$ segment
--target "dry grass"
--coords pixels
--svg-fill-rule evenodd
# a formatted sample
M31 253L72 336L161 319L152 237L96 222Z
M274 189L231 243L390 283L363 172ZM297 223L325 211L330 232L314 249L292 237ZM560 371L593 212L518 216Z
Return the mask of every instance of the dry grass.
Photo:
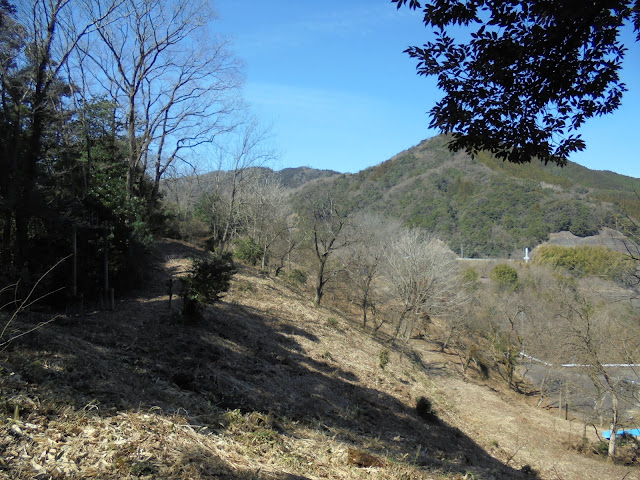
M92 312L83 316L67 317L16 342L5 352L0 377L0 405L4 420L0 426L0 478L25 479L38 478L277 479L427 479L534 478L521 471L528 463L543 479L638 478L638 472L583 456L565 446L580 429L530 406L515 394L459 378L454 357L438 353L436 347L424 341L392 346L382 332L375 338L359 329L357 317L345 316L337 309L313 308L309 297L282 281L242 268L228 296L197 324L183 323L177 302L169 310L166 283L169 273L179 274L198 251L180 242L165 241L158 244L159 263L151 281L136 297L120 301L115 312ZM430 399L440 420L426 423L415 411L415 400L422 395ZM375 466L361 466L349 460L355 450L373 456ZM380 351L389 350L389 360L384 369L380 367ZM29 324L40 320L36 314L22 316L19 321Z

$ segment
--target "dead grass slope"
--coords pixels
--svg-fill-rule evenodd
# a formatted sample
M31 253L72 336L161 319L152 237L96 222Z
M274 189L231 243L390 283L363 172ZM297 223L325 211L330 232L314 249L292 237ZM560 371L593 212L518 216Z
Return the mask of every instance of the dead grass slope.
M194 247L174 241L161 241L157 247L158 263L147 286L134 297L119 302L115 312L98 311L79 316L68 316L15 342L2 354L0 380L0 478L23 479L39 478L276 479L469 479L536 478L526 473L528 464L544 478L638 478L637 472L583 457L565 448L576 431L573 427L523 403L519 396L460 379L452 359L437 352L426 342L392 347L382 334L375 339L338 311L312 307L308 297L279 280L243 268L224 301L208 310L204 320L194 324L183 322L176 303L169 309L166 282L170 274L185 270L189 257L200 254ZM432 399L440 421L426 422L415 413L415 399L421 395ZM32 313L19 318L23 328L43 318ZM380 367L380 351L389 350L390 361L384 369Z

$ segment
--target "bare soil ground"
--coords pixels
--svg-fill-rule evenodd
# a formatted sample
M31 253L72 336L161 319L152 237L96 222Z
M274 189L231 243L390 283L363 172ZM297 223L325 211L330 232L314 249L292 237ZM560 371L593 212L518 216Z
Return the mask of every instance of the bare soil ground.
M181 317L177 300L169 307L167 279L188 269L189 258L202 252L180 241L158 241L149 283L132 297L118 301L115 311L98 311L66 316L12 343L0 356L0 478L22 479L85 478L118 479L140 478L175 479L490 479L531 478L554 479L640 479L640 471L577 453L568 447L582 438L582 427L529 405L527 399L501 387L498 381L462 377L454 356L442 354L428 340L392 345L383 333L374 335L359 328L357 317L329 308L312 308L310 296L282 281L243 266L224 301L208 309L203 320L191 324ZM423 419L415 412L416 399L422 395L432 400L437 419ZM45 313L23 314L11 328L26 329L49 317ZM389 363L381 369L380 352L388 351Z

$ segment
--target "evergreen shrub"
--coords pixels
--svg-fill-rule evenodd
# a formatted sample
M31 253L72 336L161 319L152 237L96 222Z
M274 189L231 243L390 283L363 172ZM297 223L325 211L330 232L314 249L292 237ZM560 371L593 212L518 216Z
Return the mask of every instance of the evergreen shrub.
M217 302L229 289L231 278L237 271L230 252L215 252L203 259L195 259L188 276L182 279L183 315L200 317L205 305Z
M384 349L379 352L379 364L380 368L384 370L387 365L389 364L390 360L389 350L385 349Z
M233 243L235 248L234 253L235 258L245 263L255 266L262 257L262 248L250 237L244 237L246 238L236 239Z
M307 276L305 272L301 270L297 269L293 269L286 274L286 280L291 284L297 286L301 286L306 284L307 280Z
M518 285L518 274L514 267L504 264L500 264L495 266L492 270L490 274L491 279L499 288L516 289Z

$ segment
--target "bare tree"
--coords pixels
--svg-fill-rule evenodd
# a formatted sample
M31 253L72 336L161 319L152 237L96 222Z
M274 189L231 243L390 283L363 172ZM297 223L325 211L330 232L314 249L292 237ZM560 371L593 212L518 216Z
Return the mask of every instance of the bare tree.
M490 299L491 304L489 309L492 341L496 361L504 365L505 369L505 374L504 378L510 388L514 387L514 378L519 359L521 355L524 343L524 338L522 332L528 314L526 301L518 292L503 290Z
M521 285L516 294L512 293L517 299L517 303L523 311L517 318L514 326L517 334L516 339L520 344L521 353L518 363L522 376L537 385L539 397L538 406L542 406L548 393L560 394L558 390L567 379L561 367L564 351L564 338L559 334L554 318L557 312L557 285L553 272L541 267L529 265L526 270L527 274L520 280Z
M621 416L627 406L637 402L635 388L629 391L623 377L615 373L616 366L622 365L635 366L640 362L640 326L635 315L625 306L608 301L585 280L578 282L573 279L560 280L558 291L559 295L558 309L555 317L559 325L564 342L564 350L571 364L585 373L594 387L596 404L602 406L606 396L611 403L607 407L609 415L611 436L608 450L609 458L614 459L616 452L616 433L621 421Z
M304 233L300 227L300 218L297 213L293 212L285 218L285 229L280 236L276 238L273 249L276 253L274 255L277 259L274 273L277 277L287 264L291 268L292 261L291 260L292 255L302 242L304 238Z
M432 315L440 315L452 312L466 301L466 295L463 287L459 270L454 253L440 240L418 229L405 230L390 244L387 259L387 268L391 287L401 305L401 312L396 326L394 338L398 337L403 328L405 337L409 338L419 318L427 319Z
M200 146L213 143L218 136L233 129L237 123L233 115L239 108L238 91L241 81L238 62L230 55L226 40L207 36L208 27L215 17L209 2L202 0L123 0L119 7L105 17L100 2L86 2L98 26L97 35L82 44L83 55L95 64L94 85L99 93L108 95L119 108L126 130L128 154L127 191L129 196L133 196L135 183L142 181L144 173L149 173L153 180L151 192L147 192L150 206L157 196L160 180L170 166L178 160L187 161L186 151L192 152Z
M242 123L238 129L231 134L232 138L228 147L220 148L217 173L219 177L216 183L220 198L225 204L226 216L222 221L220 239L220 249L225 250L239 223L239 215L246 210L245 205L248 201L247 183L250 179L260 175L256 167L262 167L273 161L278 154L269 146L270 129L262 127L254 118Z
M211 226L217 224L210 221L210 212L214 210L212 194L203 194L207 189L212 187L208 182L197 174L186 177L174 167L168 169L162 184L161 191L166 210L170 213L170 223L182 238L191 240L206 237L210 232ZM209 212L205 216L204 209Z
M634 261L635 267L629 278L627 279L627 283L634 286L637 293L640 286L640 224L623 206L621 215L616 221L616 228L624 233L623 241L624 247L630 259ZM635 192L636 202L640 202L640 192Z
M368 314L372 313L375 318L379 294L376 288L376 282L381 276L386 247L389 241L401 228L400 223L396 221L385 219L375 214L367 213L354 218L354 228L359 241L348 246L341 255L346 268L350 294L362 311L363 328L367 326ZM382 324L376 324L377 329Z
M355 238L351 229L350 217L343 213L340 207L333 198L328 197L319 204L312 208L309 228L311 239L311 244L316 262L316 275L314 305L319 306L323 297L326 284L346 269L344 263L338 260L336 253L340 250L355 242Z
M289 227L287 219L291 213L291 208L287 201L284 189L277 178L272 174L256 175L249 184L247 190L248 199L247 204L246 229L248 234L261 249L261 267L265 270L270 251L277 239L286 234Z

